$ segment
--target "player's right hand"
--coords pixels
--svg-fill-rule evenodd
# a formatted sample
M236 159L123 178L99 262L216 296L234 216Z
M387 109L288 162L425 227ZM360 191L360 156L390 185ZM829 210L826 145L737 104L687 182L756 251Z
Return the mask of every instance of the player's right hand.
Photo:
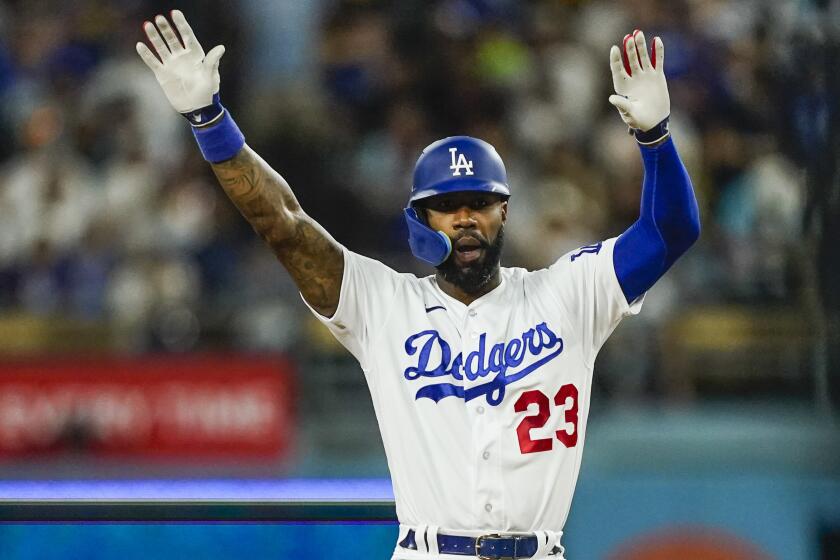
M175 31L165 17L161 15L155 17L154 23L145 21L143 28L157 56L142 42L137 43L136 50L145 63L153 72L167 98L177 112L187 115L214 104L214 95L218 93L220 84L219 67L220 58L225 52L224 46L220 45L215 47L206 55L181 11L174 9L171 13L171 19L181 38L179 39ZM193 116L187 116L193 121Z

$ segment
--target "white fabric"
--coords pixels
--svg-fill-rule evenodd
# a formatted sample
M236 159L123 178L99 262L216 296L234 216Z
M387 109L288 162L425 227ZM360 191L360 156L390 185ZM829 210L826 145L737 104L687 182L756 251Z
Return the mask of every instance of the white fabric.
M439 555L439 546L437 538L439 530L439 526L432 525L427 527L426 534L426 539L429 548L428 552L433 555Z
M443 293L432 277L421 278L395 272L379 262L344 250L345 267L338 307L331 319L312 311L359 361L366 376L387 455L400 523L407 526L438 525L440 533L476 536L497 532L561 531L566 520L578 474L584 441L594 360L602 344L625 315L638 313L643 297L628 306L615 275L612 260L615 238L566 254L549 268L531 272L518 268L501 268L502 284L467 306ZM423 395L427 391L440 391L442 384L470 392L464 396L452 395L434 400ZM428 558L431 554L396 549L394 558ZM526 392L537 400L516 412L516 404ZM525 422L534 422L544 404L545 424L529 428ZM522 452L540 443L551 449ZM507 382L487 391L494 380Z
M423 554L430 552L429 548L427 545L427 534L426 536L427 529L427 525L419 525L415 530L415 540L417 552Z
M155 23L145 22L143 28L155 51L155 55L143 42L136 43L136 49L141 58L153 72L171 105L180 113L188 113L212 104L213 95L218 92L220 86L219 61L225 50L221 45L215 47L205 56L204 51L182 13L178 10L172 10L172 20L181 38L180 40L167 19L160 15L155 18Z
M560 548L560 538L563 532L547 531L542 531L538 530L534 532L539 544L537 551L533 557L534 559L543 558L549 558L549 554L553 551L556 546ZM562 551L559 555L551 556L552 560L562 560Z

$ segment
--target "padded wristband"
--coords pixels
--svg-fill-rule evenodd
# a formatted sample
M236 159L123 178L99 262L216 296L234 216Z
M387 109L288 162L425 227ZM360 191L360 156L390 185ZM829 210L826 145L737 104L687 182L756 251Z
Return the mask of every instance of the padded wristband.
M192 131L205 160L211 163L219 163L231 159L241 150L245 143L243 135L227 110L223 110L221 117L216 124L206 127L192 127Z

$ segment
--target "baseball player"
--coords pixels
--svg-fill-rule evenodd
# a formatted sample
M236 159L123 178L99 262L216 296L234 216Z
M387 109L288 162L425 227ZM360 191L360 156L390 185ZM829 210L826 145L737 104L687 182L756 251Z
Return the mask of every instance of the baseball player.
M623 316L639 313L644 294L699 237L698 210L691 184L668 133L669 98L663 70L664 46L657 37L649 56L644 35L637 30L609 52L615 94L609 97L639 144L645 170L640 216L621 236L578 248L541 271L499 267L511 188L500 156L486 141L464 136L447 137L428 146L419 157L405 214L413 255L435 267L435 274L422 278L395 272L383 264L347 250L303 211L287 182L248 147L231 116L220 103L218 66L225 47L217 46L205 54L181 12L143 24L151 46L138 42L137 51L154 73L172 106L189 120L199 146L228 196L277 256L296 283L306 304L360 363L370 389L390 469L400 525L393 560L428 558L563 558L561 537L578 475L585 436L594 361L599 349ZM340 557L339 543L330 543L331 552Z

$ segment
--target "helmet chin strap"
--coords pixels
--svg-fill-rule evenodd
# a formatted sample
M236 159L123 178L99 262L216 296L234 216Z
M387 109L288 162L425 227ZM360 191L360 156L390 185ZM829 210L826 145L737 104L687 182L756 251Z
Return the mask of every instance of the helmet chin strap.
M404 209L404 214L409 232L409 245L415 257L434 266L438 266L448 258L452 249L451 241L445 233L431 229L421 220L415 208L409 207Z

